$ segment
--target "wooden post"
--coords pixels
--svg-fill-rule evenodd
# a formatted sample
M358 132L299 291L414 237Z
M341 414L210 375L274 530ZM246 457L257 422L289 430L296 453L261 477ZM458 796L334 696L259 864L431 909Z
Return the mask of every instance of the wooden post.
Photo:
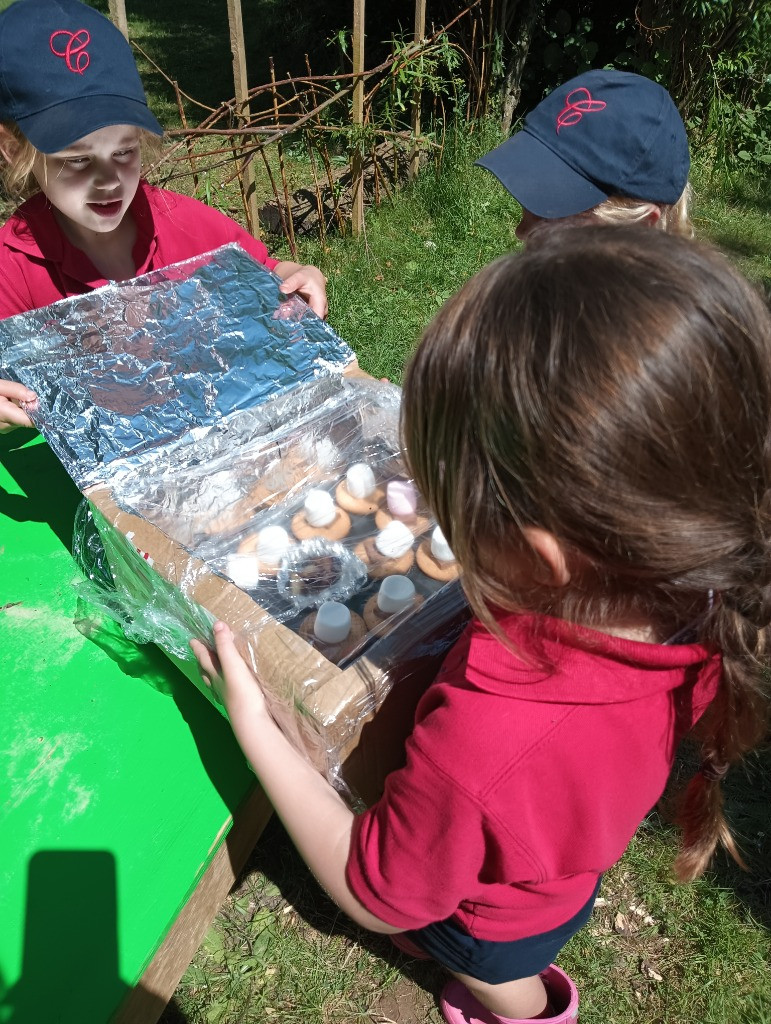
M241 0L227 0L228 15L233 66L235 97L243 120L249 120L251 110L246 102L248 98L248 81L241 4ZM247 201L247 216L250 222L248 228L255 237L260 236L259 214L253 161L249 158L244 165L244 182Z
M128 25L125 4L125 0L109 0L109 13L110 17L113 22L127 39L129 38L128 31Z
M359 130L351 160L352 220L352 230L355 235L360 235L364 225L363 155L361 148L361 129L363 129L363 108L364 86L363 78L355 79L352 100L352 125ZM354 0L352 54L354 75L362 76L364 70L365 0Z
M412 99L412 126L413 146L409 163L409 178L414 178L419 170L420 153L417 141L420 135L421 127L421 106L422 92L418 80ZM415 0L414 42L417 46L425 39L426 9L426 0Z

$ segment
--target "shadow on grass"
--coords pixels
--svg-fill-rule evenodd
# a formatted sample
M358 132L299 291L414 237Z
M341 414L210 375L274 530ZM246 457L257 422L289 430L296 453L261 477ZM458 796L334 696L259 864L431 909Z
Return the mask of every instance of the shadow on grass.
M725 810L748 870L744 871L731 859L725 855L718 856L714 870L715 881L721 886L733 891L755 920L771 932L771 748L748 757L744 765L734 770L725 781Z
M711 241L729 256L738 257L751 260L761 259L766 253L759 239L748 237L737 231L713 229L711 233Z
M725 814L747 868L743 870L725 851L719 850L705 876L718 887L732 892L754 921L771 931L771 746L751 753L743 763L730 771L723 784ZM699 766L696 752L684 748L678 757L673 774L673 789L687 782ZM662 829L672 828L662 825Z
M268 896L265 907L275 913L280 913L285 904L289 904L307 926L324 935L345 936L372 954L399 968L404 976L436 1000L447 978L445 971L432 961L424 962L415 960L398 951L387 935L380 935L359 927L345 915L320 887L300 856L278 818L274 815L263 833L236 886L249 874L256 872L262 874L278 889L279 896ZM164 1019L161 1024L176 1024L173 1020Z
M188 0L183 4L159 3L155 0L133 0L128 9L130 38L186 93L200 103L214 108L234 97L233 70L228 18L225 5L205 0ZM339 45L332 45L340 32L353 20L349 0L330 0L323 4L310 4L303 0L257 0L241 6L249 84L253 87L270 82L270 57L274 59L276 79L306 74L305 57L308 53L313 74L333 73L342 60ZM398 33L401 24L411 28L414 17L413 0L393 0L389 5L376 5L367 16L367 66L382 60L392 33ZM138 62L152 105L155 96L162 97L169 110L177 110L172 86L140 56ZM204 118L206 111L194 107L187 110L191 124ZM90 0L101 12L108 14L108 0ZM269 92L259 103L271 104Z
M758 272L758 265L764 265L769 251L761 240L744 237L729 230L711 230L711 241L717 246L730 258L737 262L741 271L758 287L766 302L771 306L771 275ZM771 243L771 233L768 241Z

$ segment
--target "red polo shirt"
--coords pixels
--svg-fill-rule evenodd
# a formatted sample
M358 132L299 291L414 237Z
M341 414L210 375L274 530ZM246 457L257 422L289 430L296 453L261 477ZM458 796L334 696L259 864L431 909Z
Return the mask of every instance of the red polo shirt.
M347 867L349 886L368 910L391 925L408 931L451 917L468 933L481 939L510 940L533 936L565 923L587 903L600 875L619 859L640 822L661 796L680 740L715 696L721 672L721 657L698 645L653 645L621 639L546 617L508 615L499 622L521 656L511 652L475 620L447 658L439 676L420 702L404 768L389 775L382 799L356 820Z
M95 268L84 252L71 244L61 230L44 194L38 193L19 207L0 230L0 319L47 305L59 299L84 293L108 283ZM237 242L259 262L273 270L278 261L269 257L265 245L227 216L197 200L141 182L130 208L137 227L137 235L133 250L137 275L196 256L230 242Z

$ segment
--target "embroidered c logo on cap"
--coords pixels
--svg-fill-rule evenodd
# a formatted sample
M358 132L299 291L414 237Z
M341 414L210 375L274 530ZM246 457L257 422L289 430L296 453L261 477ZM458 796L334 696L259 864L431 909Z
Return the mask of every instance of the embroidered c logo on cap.
M50 49L55 56L63 58L69 71L82 75L90 63L90 55L85 51L91 40L90 33L85 29L81 29L74 32L59 30L51 34L49 41ZM63 50L57 50L54 40L61 36L67 37Z
M606 102L599 100L594 100L587 88L581 87L571 91L566 97L565 106L557 116L556 125L556 132L559 133L561 127L574 125L582 120L584 113L600 111L606 107ZM573 99L580 95L581 99Z

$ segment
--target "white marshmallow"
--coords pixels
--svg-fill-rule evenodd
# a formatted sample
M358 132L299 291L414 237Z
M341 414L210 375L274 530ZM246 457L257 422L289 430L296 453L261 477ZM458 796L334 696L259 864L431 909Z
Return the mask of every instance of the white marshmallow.
M242 554L234 553L227 556L226 573L241 590L255 590L259 583L259 560L254 554Z
M340 454L337 448L332 441L327 438L323 438L316 442L315 446L316 460L319 467L323 470L328 470L334 467L338 462L340 458Z
M333 500L329 493L320 489L312 489L307 493L304 504L305 519L313 527L323 528L329 525L335 520L336 512Z
M373 471L367 463L362 462L351 465L346 473L346 486L349 493L354 499L365 499L369 497L375 489L376 483Z
M439 526L437 526L432 533L431 540L431 553L438 561L445 562L450 562L455 561L455 557L444 536Z
M333 644L340 643L347 639L351 626L351 614L348 608L340 602L330 601L322 604L317 611L314 627L314 634L322 643Z
M412 604L415 596L415 586L408 577L401 575L392 575L383 579L378 595L377 604L380 611L388 615L398 613Z
M287 531L278 525L264 527L258 534L257 555L260 561L270 565L277 565L281 560L288 549L291 542Z
M397 520L393 520L376 536L375 545L380 554L388 558L400 558L412 547L414 540L413 534L405 524Z

